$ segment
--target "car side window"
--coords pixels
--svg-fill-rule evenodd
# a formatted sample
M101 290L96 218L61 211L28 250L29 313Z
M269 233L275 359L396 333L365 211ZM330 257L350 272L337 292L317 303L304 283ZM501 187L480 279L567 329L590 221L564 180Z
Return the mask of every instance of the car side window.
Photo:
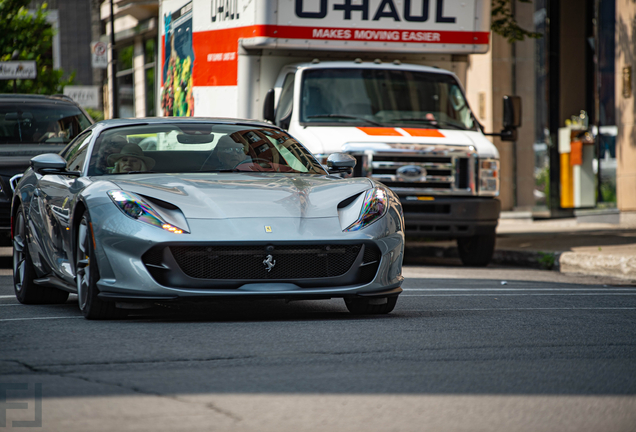
M82 134L74 141L74 145L70 146L68 150L64 156L67 161L67 171L81 171L83 167L88 153L88 149L92 132L93 131L89 131L83 134Z
M62 157L68 161L70 157L69 156L72 150L76 148L81 142L83 142L86 135L90 135L91 131L85 131L84 133L77 136L66 145L63 150L59 153Z

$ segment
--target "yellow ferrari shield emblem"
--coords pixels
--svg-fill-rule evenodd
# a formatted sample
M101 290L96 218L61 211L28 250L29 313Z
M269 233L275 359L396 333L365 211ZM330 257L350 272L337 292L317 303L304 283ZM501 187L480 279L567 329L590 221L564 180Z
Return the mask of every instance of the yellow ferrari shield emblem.
M267 233L271 233L272 231L272 230L271 226L265 226L265 230Z

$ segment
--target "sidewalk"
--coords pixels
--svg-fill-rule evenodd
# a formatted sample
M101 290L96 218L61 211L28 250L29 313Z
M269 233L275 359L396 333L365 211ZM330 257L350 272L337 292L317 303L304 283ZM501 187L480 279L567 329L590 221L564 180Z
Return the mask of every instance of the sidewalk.
M491 263L536 268L557 270L563 273L573 273L600 276L608 276L636 282L636 217L635 213L586 215L573 218L533 221L530 214L522 215L511 212L503 212L498 225L496 249ZM458 258L456 243L452 241L440 241L436 242L407 242L405 255L407 261L420 258Z

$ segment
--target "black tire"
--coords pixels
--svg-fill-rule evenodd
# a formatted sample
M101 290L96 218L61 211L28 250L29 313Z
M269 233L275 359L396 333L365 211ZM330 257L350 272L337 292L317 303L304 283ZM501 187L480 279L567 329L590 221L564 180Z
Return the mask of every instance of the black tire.
M22 205L19 206L13 229L13 272L14 290L16 297L21 304L58 304L65 303L70 293L54 288L39 286L34 283L36 275L33 263L28 250L26 218L25 218Z
M393 296L389 297L384 297L380 298L374 297L363 297L345 298L345 304L350 313L357 315L386 314L390 313L395 307L397 300L397 296ZM386 302L381 304L377 304L377 302L382 300L386 299Z
M489 264L493 256L495 248L496 238L495 232L487 234L475 235L471 237L458 238L457 241L459 255L462 262L465 266L483 267Z
M99 291L97 287L97 282L100 278L93 243L93 238L90 232L90 222L88 212L85 212L78 227L76 238L77 239L76 252L76 282L78 293L78 303L81 311L86 319L95 320L101 320L122 318L126 316L128 311L116 308L115 302L107 302L103 301L98 298Z

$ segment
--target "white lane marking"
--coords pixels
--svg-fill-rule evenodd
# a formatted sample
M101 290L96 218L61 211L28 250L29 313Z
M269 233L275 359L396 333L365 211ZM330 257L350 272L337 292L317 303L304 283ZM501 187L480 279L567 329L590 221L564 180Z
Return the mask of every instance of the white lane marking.
M81 316L65 316L63 317L34 317L20 318L0 319L0 322L7 321L16 321L35 320L42 320L63 319L76 319L85 318Z
M0 307L9 306L19 306L22 304L18 303L14 303L12 304L0 304Z
M544 296L636 296L636 293L566 293L552 294L548 293L532 294L516 293L512 294L504 293L493 293L491 294L485 293L479 294L403 294L399 297L484 297L501 296L499 297L508 296L535 296L539 297Z
M14 295L0 295L0 299L5 298L16 298L16 296Z
M477 308L455 309L443 309L421 310L396 310L396 312L432 312L465 311L503 311L526 310L530 311L533 310L636 310L636 308L632 307L618 307L614 308L610 307L602 308L604 307L588 307L590 308L582 307L573 307L569 308Z
M499 297L508 296L636 296L636 293L555 293L557 294L549 293L532 294L528 293L490 293L492 294L484 293L478 294L403 294L399 297L456 297L465 296L469 297L476 296L501 296Z
M549 291L606 291L631 291L636 292L636 288L614 288L610 287L600 288L522 288L524 287L516 288L490 288L483 287L479 288L404 288L404 291L478 291Z

